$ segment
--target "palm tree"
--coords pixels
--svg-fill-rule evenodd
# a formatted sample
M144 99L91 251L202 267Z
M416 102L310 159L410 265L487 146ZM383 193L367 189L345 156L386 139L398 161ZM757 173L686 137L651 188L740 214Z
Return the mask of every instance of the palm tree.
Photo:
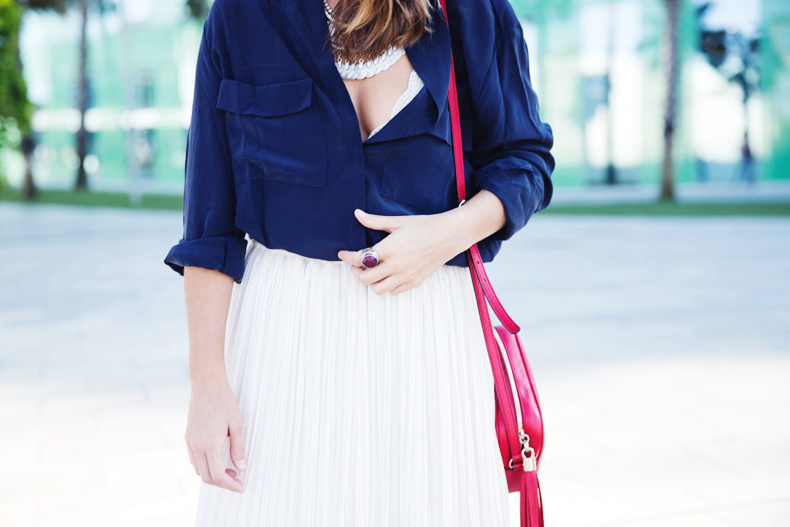
M80 190L87 189L87 177L84 164L87 155L88 143L88 135L85 126L85 115L87 111L88 99L88 86L87 63L88 57L87 34L88 7L92 0L78 0L78 6L80 11L81 19L79 55L78 92L77 105L80 116L80 122L78 130L76 134L76 151L78 158L78 162L77 175L74 190Z
M84 125L87 106L87 39L86 31L88 6L91 0L77 0L82 16L80 46L78 104L80 115L80 126L76 136L76 149L79 160L78 171L75 188L80 189L87 188L87 180L84 167L84 161L87 154L87 132ZM24 197L31 197L36 193L31 164L31 155L35 145L32 134L28 134L22 142L22 150L25 157L26 168L25 173L25 181L22 192ZM18 0L18 4L23 8L40 11L54 11L60 14L64 14L70 6L74 4L76 0Z
M102 14L113 8L113 0L0 0L0 10L14 8L19 14L19 19L26 10L49 11L65 14L68 9L77 6L81 16L77 106L80 116L80 124L75 139L75 149L79 160L74 188L78 190L87 189L87 176L84 163L88 152L88 132L85 126L85 117L89 101L89 77L87 71L88 56L87 27L88 16L91 5L95 3ZM3 80L8 79L8 83L0 82L0 115L14 117L23 135L21 146L26 165L22 196L32 198L37 192L34 180L31 159L35 144L29 124L32 107L27 97L18 46L14 50L16 61L5 61L4 64L16 64L14 72L4 73ZM199 20L205 18L210 6L209 0L186 0L186 6L192 18ZM12 80L15 84L13 92L21 95L20 101L12 101L10 110L4 107L3 90L6 84L10 85ZM15 24L3 24L2 28L8 27L11 32L3 41L16 44L18 42L19 20Z
M748 105L750 98L760 87L761 70L759 45L761 38L760 34L749 36L742 31L729 31L722 28L711 28L705 21L705 16L713 2L707 2L697 7L696 12L699 41L699 48L709 64L725 77L728 81L734 83L741 89L744 118L743 141L741 151L743 156L742 163L743 176L750 182L754 182L753 159L749 143ZM727 60L734 57L738 60Z
M186 6L188 10L189 14L191 18L199 20L203 19L207 16L209 9L209 0L186 0Z
M668 55L665 116L664 117L664 151L660 193L660 201L675 201L674 182L673 157L674 132L676 127L678 71L679 65L679 39L678 30L679 4L680 0L665 0L667 19L666 29L667 33Z
M25 172L21 194L24 199L33 199L38 193L32 168L32 155L35 148L35 142L28 115L27 119L18 119L18 125L22 134L20 149L24 157L25 165ZM67 8L65 0L18 0L14 3L22 17L27 10L46 11L53 11L63 14ZM16 60L17 70L15 74L19 76L21 84L26 86L23 75L23 67L17 46L16 53ZM27 98L27 91L25 86L24 91L24 101L20 100L18 104L21 111L28 111L32 113L32 105ZM18 39L18 26L16 30Z
M70 8L76 6L79 10L81 17L80 38L77 106L80 116L80 124L75 139L75 148L78 158L77 174L74 189L79 190L87 189L87 177L84 164L88 149L88 133L85 127L85 115L87 111L88 103L89 78L87 72L88 53L87 36L87 27L89 8L95 2L102 13L108 9L107 0L18 0L19 4L28 9L37 10L50 10L63 14Z

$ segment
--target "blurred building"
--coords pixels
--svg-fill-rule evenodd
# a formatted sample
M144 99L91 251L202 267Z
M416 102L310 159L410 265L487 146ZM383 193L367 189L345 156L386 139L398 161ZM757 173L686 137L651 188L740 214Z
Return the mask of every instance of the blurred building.
M511 0L524 26L531 57L531 75L541 101L541 114L555 129L556 185L657 184L662 158L666 55L664 0ZM681 78L676 151L679 181L731 181L751 177L762 180L790 178L790 3L785 0L716 0L701 21L697 15L700 1L685 2L681 14ZM183 0L128 0L117 4L128 11L99 16L93 12L90 24L90 107L86 122L90 133L89 187L125 189L131 181L146 192L180 192L182 188L184 151L201 23L187 18ZM73 108L76 98L78 17L31 14L26 17L22 41L24 61L32 99L40 106L33 121L40 143L35 155L37 183L46 187L71 187L76 165L73 134L80 118ZM729 42L738 38L758 40L759 62L748 76L758 86L746 103L739 83L728 79L739 67L732 53L725 64L713 65L701 51L700 31L703 27ZM744 133L747 129L751 165L744 166Z
M533 62L533 79L540 93L543 115L556 131L558 164L555 177L559 185L577 185L617 183L658 183L663 149L663 124L665 103L666 39L666 17L664 0L512 0L524 22ZM790 129L790 3L785 0L715 0L702 17L697 14L704 1L683 1L680 16L681 67L677 137L675 149L679 181L734 181L750 177L765 179L790 179ZM741 84L728 78L743 70L738 43L746 47L755 40L754 62L745 77L756 86L745 106ZM721 37L728 50L723 64L714 67L702 51L701 30ZM748 153L754 160L753 167L744 167L744 133L748 128Z
M785 179L790 177L790 2L783 0L766 0L765 5L765 37L763 43L763 55L764 65L762 86L765 94L766 136L765 167L764 177Z
M186 135L190 115L195 63L203 23L186 17L183 0L138 0L131 2L118 2L115 12L102 16L95 10L90 13L88 29L89 41L89 109L86 115L90 154L86 161L90 188L125 190L133 180L140 190L151 192L180 192L182 188ZM39 107L34 115L33 124L39 144L34 156L36 181L44 187L71 187L74 179L77 163L73 135L79 125L79 114L75 108L78 73L78 36L80 21L75 12L64 17L53 14L28 13L24 21L22 40L23 59L30 97Z

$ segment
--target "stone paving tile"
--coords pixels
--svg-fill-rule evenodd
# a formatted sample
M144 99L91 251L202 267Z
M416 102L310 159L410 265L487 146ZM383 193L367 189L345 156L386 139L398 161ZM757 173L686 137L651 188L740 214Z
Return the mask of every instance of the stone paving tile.
M790 426L784 418L790 400L790 244L776 243L790 238L790 220L782 218L671 218L537 216L486 267L504 306L521 325L546 419L546 446L541 465L541 485L546 508L546 527L786 527L790 520ZM192 526L199 483L182 442L189 396L183 281L161 261L180 236L181 213L0 204L0 451L8 453L0 471L0 526ZM511 494L512 526L518 525L518 494Z

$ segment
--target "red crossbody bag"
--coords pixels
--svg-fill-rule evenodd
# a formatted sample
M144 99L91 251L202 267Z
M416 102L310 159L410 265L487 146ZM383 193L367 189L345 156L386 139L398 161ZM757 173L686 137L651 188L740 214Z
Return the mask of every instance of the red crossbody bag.
M496 402L495 428L506 475L509 492L521 492L521 527L544 527L543 510L539 482L537 473L544 442L543 420L534 379L525 351L517 334L520 328L506 312L494 292L486 273L478 247L475 243L466 251L487 348L494 375ZM448 94L452 126L452 138L459 203L464 204L466 196L462 142L454 66L451 52L451 70ZM492 328L488 309L487 300L502 324ZM440 0L448 27L449 23L445 0Z

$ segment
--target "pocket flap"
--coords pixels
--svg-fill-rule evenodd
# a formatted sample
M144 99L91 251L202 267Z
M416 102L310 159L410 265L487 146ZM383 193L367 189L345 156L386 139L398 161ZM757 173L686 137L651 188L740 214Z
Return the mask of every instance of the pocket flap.
M312 95L312 79L307 79L271 84L254 85L235 80L223 79L220 86L216 106L221 109L241 114L250 114L266 117L284 115L298 112L310 106Z

